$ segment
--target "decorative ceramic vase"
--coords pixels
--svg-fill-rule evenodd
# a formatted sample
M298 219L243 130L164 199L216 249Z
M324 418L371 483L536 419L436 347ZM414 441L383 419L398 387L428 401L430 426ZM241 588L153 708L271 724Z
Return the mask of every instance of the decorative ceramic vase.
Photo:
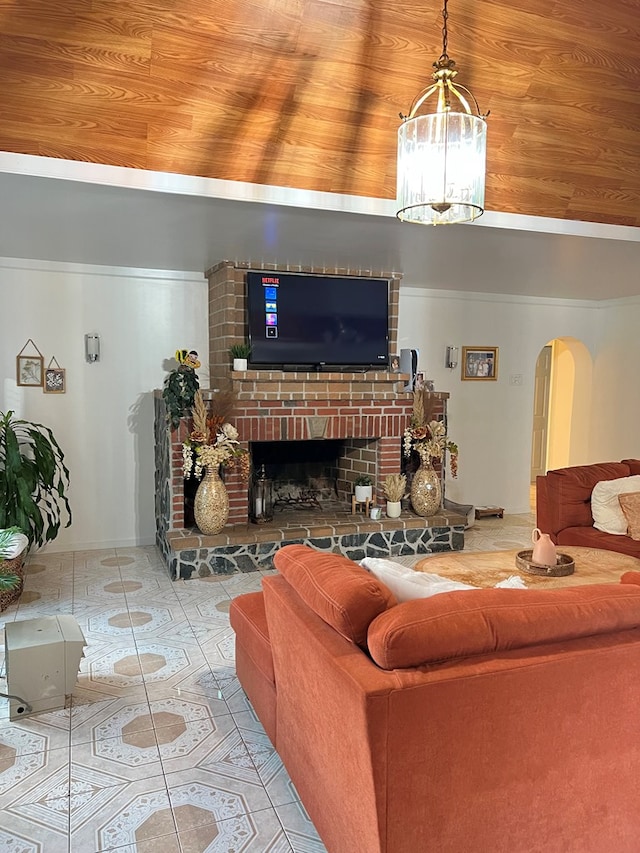
M398 518L401 514L401 501L386 501L386 514L388 518Z
M435 515L441 506L441 490L440 475L433 468L430 462L422 461L413 478L410 494L413 509L419 516L428 517Z
M532 533L532 541L534 545L532 553L532 561L537 564L549 566L555 566L557 561L556 547L550 538L549 534L542 533L539 528L535 528Z
M227 521L229 513L229 502L226 487L220 478L218 466L208 466L204 476L196 492L194 503L194 513L196 525L203 534L210 535L219 533L224 527Z

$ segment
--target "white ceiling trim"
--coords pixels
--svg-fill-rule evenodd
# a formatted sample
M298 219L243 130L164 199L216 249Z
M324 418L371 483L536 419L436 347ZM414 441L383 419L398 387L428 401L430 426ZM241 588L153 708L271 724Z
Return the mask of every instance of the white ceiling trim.
M396 206L393 200L257 184L146 170L6 152L0 152L0 173L23 175L80 182L97 185L233 201L241 201L282 206L395 218ZM640 242L640 228L486 211L482 217L469 227L487 227L573 236Z

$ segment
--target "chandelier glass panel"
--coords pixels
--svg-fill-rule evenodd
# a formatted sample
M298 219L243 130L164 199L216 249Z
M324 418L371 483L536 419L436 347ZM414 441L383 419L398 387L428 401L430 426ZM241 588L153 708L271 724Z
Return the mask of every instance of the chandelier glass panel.
M486 118L480 114L477 103L469 90L453 82L456 75L455 64L447 55L447 0L445 0L443 14L443 53L434 64L433 83L416 97L408 116L401 116L403 121L398 130L397 184L398 218L403 221L425 224L449 224L474 220L484 212L484 202L486 159ZM435 112L418 115L418 111L432 95L436 100ZM477 112L473 113L466 96L472 100Z

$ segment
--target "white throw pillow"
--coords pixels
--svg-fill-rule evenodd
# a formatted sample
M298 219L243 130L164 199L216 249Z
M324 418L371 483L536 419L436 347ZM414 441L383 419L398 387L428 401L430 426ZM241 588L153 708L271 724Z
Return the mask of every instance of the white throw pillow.
M392 591L399 603L415 599L452 591L477 589L478 587L444 578L438 575L415 571L393 561L379 558L364 558L359 564L369 571ZM513 576L495 585L499 587L526 588L524 583L518 576Z
M615 535L626 535L628 523L620 506L618 496L625 493L640 491L640 475L626 477L611 480L599 481L593 488L591 499L591 509L595 528L603 532Z

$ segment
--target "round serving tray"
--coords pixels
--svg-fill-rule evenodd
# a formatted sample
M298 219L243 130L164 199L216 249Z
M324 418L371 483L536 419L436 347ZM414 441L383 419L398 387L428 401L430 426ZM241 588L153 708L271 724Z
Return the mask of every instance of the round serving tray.
M551 566L543 565L532 561L532 550L525 550L517 553L516 558L516 564L517 568L530 574L554 577L566 576L572 574L575 570L575 564L573 558L566 554L557 553L557 563Z

